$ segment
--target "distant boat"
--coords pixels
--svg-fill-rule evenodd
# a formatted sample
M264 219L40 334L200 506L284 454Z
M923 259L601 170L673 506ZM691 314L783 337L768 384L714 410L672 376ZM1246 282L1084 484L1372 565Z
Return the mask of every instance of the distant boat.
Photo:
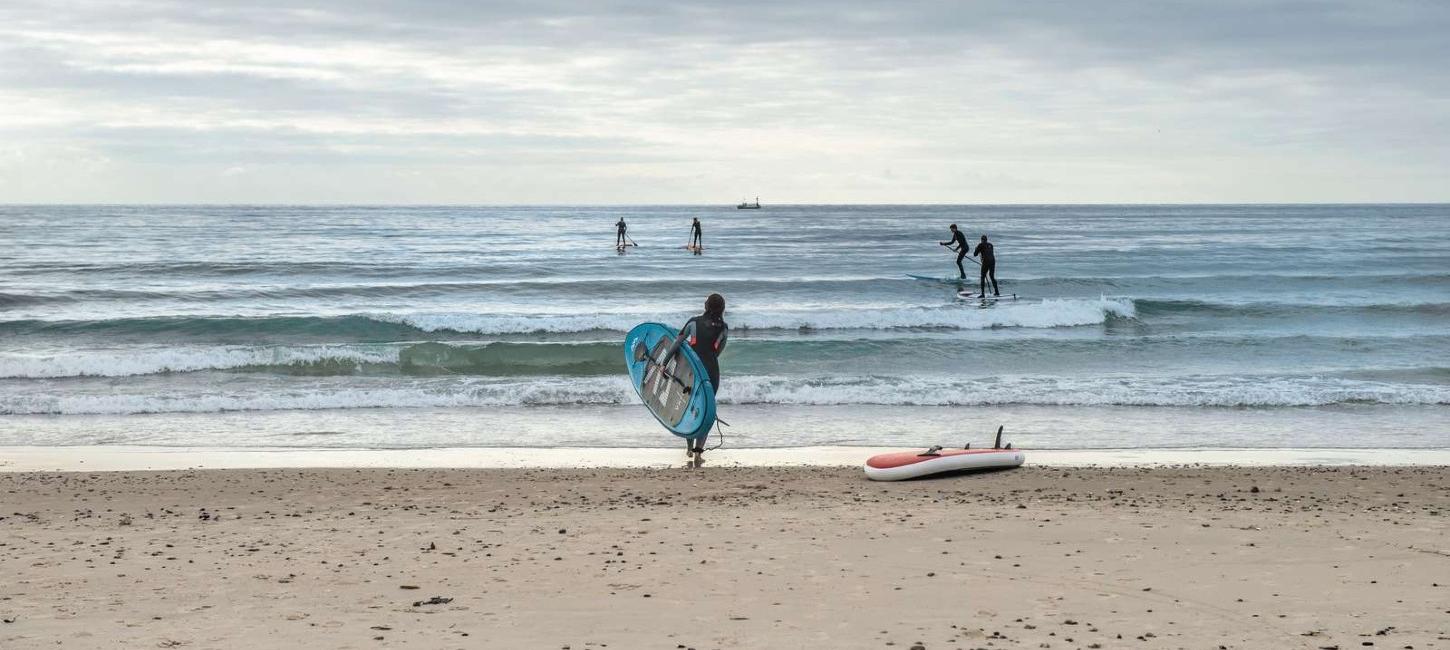
M761 209L761 205L758 196L753 204L743 201L735 207L738 209Z

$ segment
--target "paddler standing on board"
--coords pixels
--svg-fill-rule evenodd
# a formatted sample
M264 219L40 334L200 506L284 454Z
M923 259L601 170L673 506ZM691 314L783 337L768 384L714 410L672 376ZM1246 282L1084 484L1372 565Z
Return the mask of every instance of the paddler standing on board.
M957 252L956 264L959 270L960 278L964 281L966 277L964 267L962 263L963 259L971 250L963 234L958 228L956 224L952 224L948 227L951 233L951 238L947 241L943 242L939 242L939 244Z
M694 217L692 222L691 229L691 238L687 248L700 255L702 249L702 227L698 217Z
M684 325L669 351L661 358L672 359L682 345L688 344L696 354L706 369L710 383L718 396L720 388L720 375L718 357L726 346L728 335L728 326L723 319L725 308L725 299L720 294L712 293L706 299L704 312L700 315L692 318ZM708 435L708 431L698 437L687 439L687 452L693 455L704 454L704 444Z
M979 295L984 297L988 279L990 278L994 296L1000 296L1000 292L995 275L995 263L994 248L986 235L982 235L979 243L972 253L974 257L981 256L980 264Z
M616 248L623 250L627 244L627 234L626 236L627 226L625 220L622 216L616 224L617 232Z

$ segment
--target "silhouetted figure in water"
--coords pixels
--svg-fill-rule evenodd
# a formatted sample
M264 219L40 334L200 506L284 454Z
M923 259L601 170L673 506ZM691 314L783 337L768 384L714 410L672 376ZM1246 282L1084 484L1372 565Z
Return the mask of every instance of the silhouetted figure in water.
M964 280L966 276L962 262L964 257L968 254L970 247L967 243L963 234L958 229L957 224L951 224L949 228L952 234L952 238L945 242L939 242L940 245L949 247L956 246L953 250L957 252L956 264L959 269L960 278Z
M994 247L988 240L987 235L982 235L980 242L972 253L974 257L980 256L981 260L980 264L979 295L985 296L986 281L990 278L995 296L1001 296L995 275L995 266Z

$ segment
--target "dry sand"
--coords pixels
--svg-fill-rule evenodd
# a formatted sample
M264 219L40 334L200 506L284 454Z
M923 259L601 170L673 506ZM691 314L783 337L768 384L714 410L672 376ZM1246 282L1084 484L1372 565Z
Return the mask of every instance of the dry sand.
M658 648L1450 648L1450 470L1443 468L1038 468L893 484L867 483L856 468L708 468L700 469L449 470L437 469L316 469L0 474L0 648L567 648L571 650Z

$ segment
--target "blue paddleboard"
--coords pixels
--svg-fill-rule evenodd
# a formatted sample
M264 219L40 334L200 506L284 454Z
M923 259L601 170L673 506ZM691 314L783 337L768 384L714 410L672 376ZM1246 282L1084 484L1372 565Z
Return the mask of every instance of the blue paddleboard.
M632 385L648 409L662 425L679 437L694 438L708 434L715 421L715 395L703 363L688 345L682 345L672 359L663 359L677 334L676 330L659 323L642 323L629 331L624 341L624 354Z

